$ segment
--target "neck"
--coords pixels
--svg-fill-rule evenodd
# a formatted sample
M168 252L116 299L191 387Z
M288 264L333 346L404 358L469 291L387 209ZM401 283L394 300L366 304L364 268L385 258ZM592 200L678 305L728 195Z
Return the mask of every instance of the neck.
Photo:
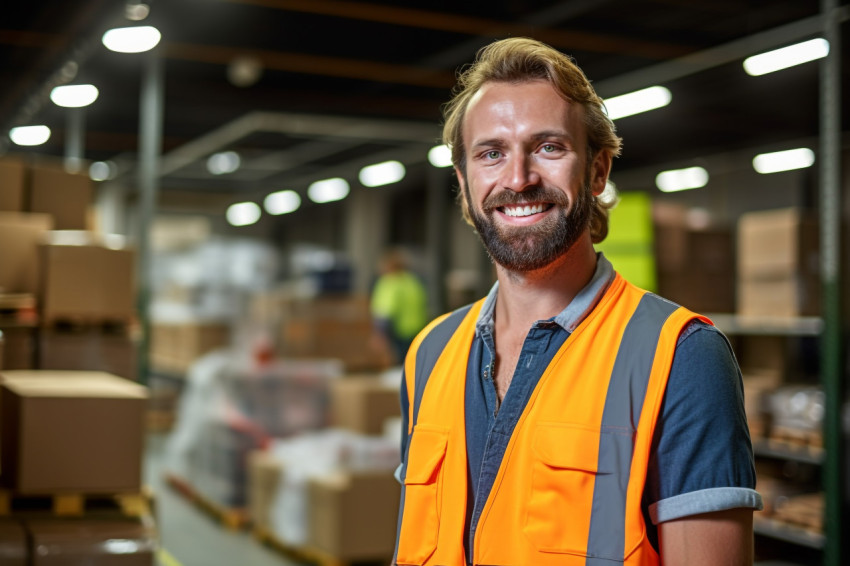
M596 256L588 233L585 233L566 253L551 264L539 270L528 272L514 272L497 265L497 275L499 283L499 291L495 314L496 326L527 330L535 321L547 319L559 314L590 281L596 269Z

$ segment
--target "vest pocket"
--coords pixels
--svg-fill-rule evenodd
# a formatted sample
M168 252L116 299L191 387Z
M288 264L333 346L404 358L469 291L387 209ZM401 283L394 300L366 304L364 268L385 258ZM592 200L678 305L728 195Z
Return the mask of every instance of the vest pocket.
M598 474L607 473L607 470L599 470L596 456L600 439L600 431L578 425L558 423L538 424L534 437L531 488L523 530L530 541L539 551L586 556L595 481Z
M442 468L447 448L448 430L441 428L424 425L416 425L413 432L407 459L404 494L403 521L399 539L397 563L406 565L423 564L434 551L437 544L442 503Z

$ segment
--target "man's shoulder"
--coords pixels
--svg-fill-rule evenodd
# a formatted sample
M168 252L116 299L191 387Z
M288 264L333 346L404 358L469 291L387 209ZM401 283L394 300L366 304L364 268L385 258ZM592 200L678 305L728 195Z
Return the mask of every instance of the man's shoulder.
M474 305L473 303L459 308L453 311L444 314L436 318L423 329L422 334L421 346L429 346L435 343L446 342L454 333L462 321Z

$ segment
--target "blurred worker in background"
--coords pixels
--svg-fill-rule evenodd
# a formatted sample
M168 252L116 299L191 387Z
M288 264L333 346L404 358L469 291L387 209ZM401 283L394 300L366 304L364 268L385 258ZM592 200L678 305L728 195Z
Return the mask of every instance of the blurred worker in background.
M463 73L445 112L443 139L451 148L464 217L474 226L495 264L498 280L485 299L434 320L413 342L404 364L402 462L397 475L404 485L395 560L397 564L626 565L704 566L753 564L752 510L761 508L745 414L740 371L727 341L708 319L627 283L592 245L606 238L611 205L601 197L621 141L586 76L567 56L535 40L515 38L490 43Z
M410 271L404 252L400 249L391 249L385 253L381 260L380 274L373 289L371 299L371 309L376 328L378 338L386 341L394 357L394 362L401 364L413 339L424 327L428 322L427 299L425 288L419 277Z

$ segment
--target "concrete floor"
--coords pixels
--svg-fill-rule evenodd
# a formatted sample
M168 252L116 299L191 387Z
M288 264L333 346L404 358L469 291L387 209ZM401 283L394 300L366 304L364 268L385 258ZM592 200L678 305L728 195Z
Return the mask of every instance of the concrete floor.
M255 540L249 531L235 531L227 529L200 510L164 482L163 455L168 436L157 434L148 437L144 471L146 484L154 490L157 513L156 519L161 541L158 566L294 566L298 564L265 547Z

